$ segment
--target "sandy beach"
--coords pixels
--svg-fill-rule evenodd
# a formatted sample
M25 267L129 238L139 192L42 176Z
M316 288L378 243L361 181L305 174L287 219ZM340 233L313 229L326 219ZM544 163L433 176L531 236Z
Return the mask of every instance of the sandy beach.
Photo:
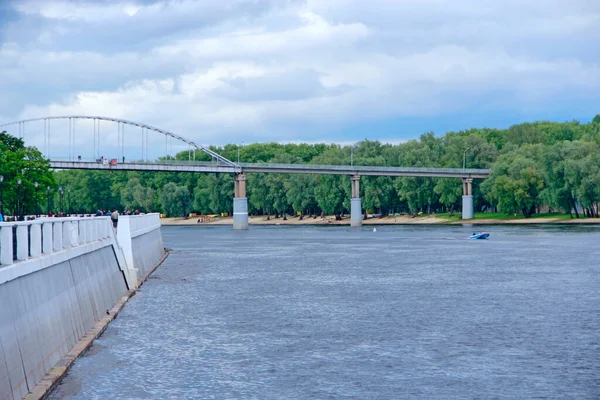
M449 221L445 219L434 216L421 216L417 217L405 216L398 216L396 217L372 218L363 221L363 225L377 225L396 224L400 225L419 224L542 224L553 223L568 224L573 223L600 224L600 218L589 218L571 219L567 220L558 218L537 218L506 220L488 219L478 218L466 221ZM288 217L287 220L272 217L268 220L266 216L251 216L249 219L249 225L350 225L350 217L344 217L341 221L336 221L334 216L320 217L306 217L302 220L297 217ZM198 222L199 218L161 218L161 225L165 226L180 225L232 225L233 221L232 217L219 217L207 222Z

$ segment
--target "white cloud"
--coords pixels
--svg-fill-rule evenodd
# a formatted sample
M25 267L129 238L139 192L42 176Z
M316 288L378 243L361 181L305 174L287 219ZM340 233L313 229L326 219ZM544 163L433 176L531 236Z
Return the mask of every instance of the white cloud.
M45 45L26 42L4 43L0 49L0 89L15 93L20 102L14 118L64 114L99 114L144 122L173 131L203 143L218 144L258 140L313 140L346 141L334 132L353 124L382 118L421 117L465 113L474 108L527 111L556 106L565 102L598 100L600 84L600 54L592 50L599 42L600 4L583 0L539 2L535 1L399 0L355 0L258 2L241 0L233 2L211 1L206 2L180 1L144 5L140 3L27 2L16 4L26 18L42 18L46 25L39 37L46 37ZM100 28L113 30L108 37L122 32L124 41L135 43L136 28L154 25L154 40L150 45L116 50L108 40L102 50L64 50L52 46L52 38L78 32L85 37ZM378 137L377 132L367 132L360 137ZM45 88L37 97L34 85ZM189 23L198 14L198 24Z

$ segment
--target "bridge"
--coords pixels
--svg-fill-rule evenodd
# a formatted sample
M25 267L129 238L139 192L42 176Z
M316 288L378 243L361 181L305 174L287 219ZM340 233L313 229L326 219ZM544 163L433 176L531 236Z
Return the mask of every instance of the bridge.
M160 129L149 125L122 119L97 116L71 115L36 118L0 124L0 129L11 126L18 126L18 136L25 141L26 133L32 133L25 125L43 123L43 153L50 161L51 168L58 169L174 172L203 173L229 173L235 175L235 185L233 222L234 229L248 229L248 208L246 194L246 173L326 174L347 175L351 177L352 187L351 210L351 226L362 226L362 208L359 185L361 176L383 176L400 177L404 176L425 177L461 178L463 183L462 212L462 219L473 219L472 179L486 178L491 171L487 169L433 168L415 168L380 166L332 165L298 164L246 163L234 162L218 154L207 147L166 130ZM76 141L80 138L76 134L75 121L91 122L93 130L93 146L88 146L93 152L92 157L75 156ZM52 154L51 125L57 122L68 122L68 145L60 144L59 149L68 148L69 152L67 159ZM163 161L151 162L148 152L150 141L148 136L150 132L165 138L165 156ZM135 128L141 138L141 146L134 146L135 152L126 143L125 126ZM170 161L173 139L183 151L187 145L188 161ZM196 150L209 155L213 161L209 162L196 161ZM111 146L100 140L105 134L109 142L115 136L114 127L116 123L116 146ZM110 151L114 154L118 154L119 158L104 158L101 149ZM113 130L105 130L100 128L102 124L113 124ZM37 131L33 130L34 138Z

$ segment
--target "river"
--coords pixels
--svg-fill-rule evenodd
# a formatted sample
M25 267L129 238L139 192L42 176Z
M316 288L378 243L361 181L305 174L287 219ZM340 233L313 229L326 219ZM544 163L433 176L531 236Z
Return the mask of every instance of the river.
M162 227L165 244L173 252L136 294L87 353L77 361L50 399L487 399L491 398L600 399L600 227L592 225L547 226L385 226L354 229L347 227L251 226L249 231L234 231L229 227ZM474 229L492 232L489 240L466 240Z

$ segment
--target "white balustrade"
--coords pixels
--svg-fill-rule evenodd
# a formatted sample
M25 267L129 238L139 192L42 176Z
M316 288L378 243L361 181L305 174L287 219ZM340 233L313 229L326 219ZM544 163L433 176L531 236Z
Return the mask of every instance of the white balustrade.
M42 239L42 224L32 224L29 229L30 229L30 256L35 259L41 255Z
M70 229L71 231L70 222L66 221L62 223L62 246L65 250L71 247L71 234Z
M17 260L21 260L20 261L28 259L29 254L28 231L28 225L17 225Z
M73 220L67 225L70 225L70 241L71 247L78 246L79 244L79 238L78 225L79 221L77 220Z
M3 224L0 231L0 265L9 265L13 263L13 232L12 225L8 224Z
M113 227L108 217L85 217L83 218L44 218L30 221L6 223L0 223L0 267L12 264L16 261L24 261L30 258L36 258L56 252L84 245L95 241L113 237Z
M79 242L77 243L80 245L84 244L86 241L86 233L85 226L87 222L86 220L79 220L77 225Z
M42 240L43 244L42 247L42 251L44 254L48 254L52 253L53 240L52 237L52 222L44 222L42 225Z
M44 254L48 254L52 252L53 250L53 226L52 222L44 222L43 224L42 231L43 237L42 242L43 240L43 246L42 250Z
M62 250L63 244L62 246L63 232L62 223L61 221L57 221L53 223L53 248L54 252Z

